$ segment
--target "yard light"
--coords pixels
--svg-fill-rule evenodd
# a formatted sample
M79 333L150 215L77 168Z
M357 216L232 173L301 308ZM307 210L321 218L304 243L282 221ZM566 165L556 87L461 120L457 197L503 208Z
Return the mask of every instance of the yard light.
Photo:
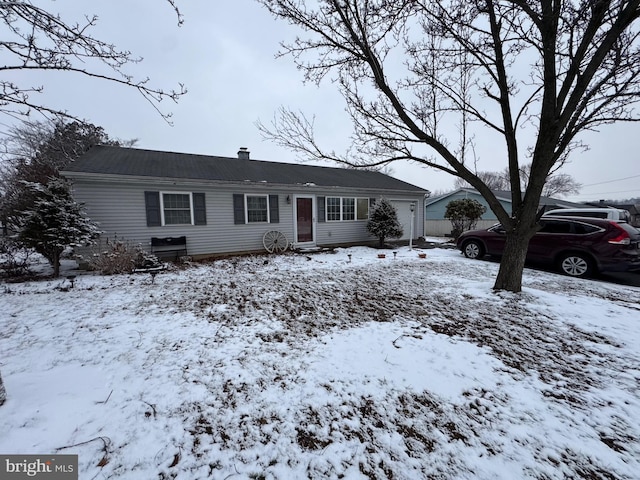
M414 214L416 206L416 202L411 202L410 205L410 209L411 213L410 218L410 241L409 246L411 251L413 247L412 241L413 239L414 219Z

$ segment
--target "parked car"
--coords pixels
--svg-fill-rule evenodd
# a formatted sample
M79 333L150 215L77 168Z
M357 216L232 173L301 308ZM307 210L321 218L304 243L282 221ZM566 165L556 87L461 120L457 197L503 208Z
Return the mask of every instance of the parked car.
M530 241L527 254L527 261L542 264L556 268L564 274L576 277L590 276L598 272L640 270L640 232L625 222L593 218L571 217L547 217L543 216L540 221L540 228ZM503 226L497 224L488 229L464 232L457 240L457 246L467 258L478 259L487 255L500 256L504 250L506 235Z
M630 212L627 210L609 207L603 207L597 208L582 208L560 209L556 209L545 212L543 216L574 216L594 218L599 218L612 220L623 221L630 223L631 219Z

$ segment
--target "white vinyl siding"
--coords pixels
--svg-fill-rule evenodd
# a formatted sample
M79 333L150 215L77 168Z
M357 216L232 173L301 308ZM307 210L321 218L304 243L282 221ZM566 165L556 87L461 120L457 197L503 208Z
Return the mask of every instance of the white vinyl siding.
M79 178L74 180L74 196L77 201L84 204L89 217L99 222L103 240L117 238L126 240L133 245L140 245L146 250L151 250L151 237L187 237L188 254L195 257L202 255L224 255L232 253L264 252L263 237L266 231L275 230L282 232L290 242L295 238L294 200L296 195L311 196L308 190L303 187L276 189L267 189L261 186L190 184L182 188L149 182L123 182L107 180L93 181ZM154 226L148 226L145 204L145 192L177 193L191 196L194 225L161 225L160 221ZM366 231L366 221L317 221L314 241L317 245L324 246L355 244L365 244L376 240ZM248 223L245 217L240 224L236 223L235 206L235 196L241 197L237 204L242 215L246 210L244 202L246 196L267 196L270 208L269 217L271 223ZM326 198L356 198L356 220L360 217L359 199L376 195L375 191L358 193L315 188L313 194L326 208ZM198 212L197 194L201 196L203 214L206 209L206 223L197 224ZM423 197L408 194L393 197L421 203ZM278 215L270 210L277 202L270 197L280 195L281 202ZM421 216L416 214L416 232L422 232ZM158 195L158 221L161 216L160 204L162 195ZM284 200L288 194L293 202L288 205ZM93 249L87 248L81 253L90 255ZM275 217L279 217L279 223L272 223ZM326 212L322 211L322 218L326 220ZM319 207L313 213L319 215Z

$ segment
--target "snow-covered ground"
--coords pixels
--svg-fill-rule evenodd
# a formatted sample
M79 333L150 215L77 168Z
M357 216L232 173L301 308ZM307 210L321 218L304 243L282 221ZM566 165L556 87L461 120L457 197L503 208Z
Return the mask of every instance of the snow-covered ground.
M112 276L79 275L72 289L66 279L1 285L0 364L9 399L0 409L0 453L79 454L80 479L293 479L306 478L483 479L640 478L640 289L526 270L522 294L495 293L491 290L498 264L464 259L456 250L430 249L425 260L405 246L383 260L370 248L339 249L334 253L242 257L161 273Z

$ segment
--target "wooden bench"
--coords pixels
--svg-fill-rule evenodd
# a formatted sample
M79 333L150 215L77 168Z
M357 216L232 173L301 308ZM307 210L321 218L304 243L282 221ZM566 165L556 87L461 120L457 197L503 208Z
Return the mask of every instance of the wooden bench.
M182 236L178 237L166 237L162 238L154 237L151 238L151 252L160 259L168 259L176 261L181 257L187 255L186 236Z

